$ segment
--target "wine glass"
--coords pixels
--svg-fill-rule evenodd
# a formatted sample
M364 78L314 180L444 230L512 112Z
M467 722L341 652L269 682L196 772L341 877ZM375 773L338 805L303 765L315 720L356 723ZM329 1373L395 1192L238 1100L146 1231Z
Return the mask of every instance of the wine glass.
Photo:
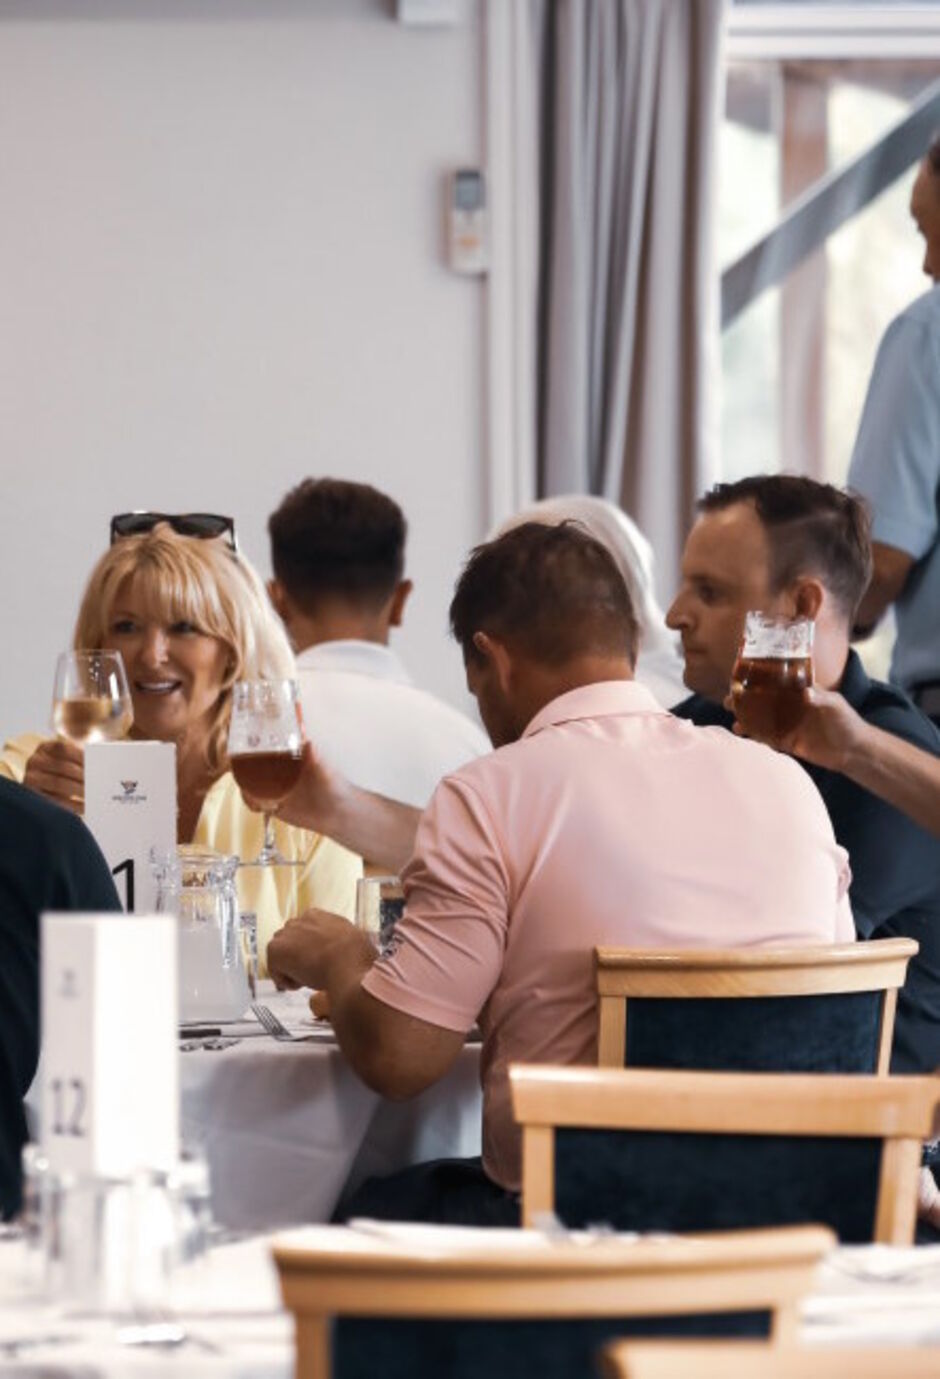
M52 724L58 736L80 745L97 742L118 740L126 735L133 723L133 707L122 657L118 651L90 650L76 650L62 653L57 660L54 682Z
M274 841L272 816L278 805L293 789L301 774L304 737L297 683L292 678L268 681L239 681L234 686L228 741L228 751L232 772L240 789L261 802L264 819L264 839L261 851L250 865L302 865L281 856Z

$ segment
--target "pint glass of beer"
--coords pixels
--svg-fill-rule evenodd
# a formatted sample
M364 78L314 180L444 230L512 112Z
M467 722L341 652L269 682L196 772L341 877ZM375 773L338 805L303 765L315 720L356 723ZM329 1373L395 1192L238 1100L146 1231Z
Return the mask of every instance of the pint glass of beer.
M804 711L804 690L813 684L812 655L814 623L807 619L789 620L771 617L757 611L749 611L746 615L745 629L740 651L732 674L731 691L735 715L748 735L761 739L775 740L789 733L797 726Z

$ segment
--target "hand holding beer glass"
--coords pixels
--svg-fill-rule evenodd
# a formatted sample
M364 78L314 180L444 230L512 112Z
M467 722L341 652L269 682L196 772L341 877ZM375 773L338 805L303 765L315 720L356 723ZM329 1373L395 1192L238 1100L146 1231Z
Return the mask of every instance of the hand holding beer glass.
M798 726L805 710L805 692L813 683L812 655L814 623L805 617L792 620L773 617L758 611L749 611L746 615L744 636L732 674L730 690L734 713L746 735L774 743L787 736Z

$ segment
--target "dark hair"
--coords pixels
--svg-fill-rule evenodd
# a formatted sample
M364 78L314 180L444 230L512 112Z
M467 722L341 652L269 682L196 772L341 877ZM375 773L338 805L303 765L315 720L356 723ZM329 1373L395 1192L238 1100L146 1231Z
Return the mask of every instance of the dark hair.
M478 655L472 637L481 630L510 643L534 659L550 665L560 665L580 654L625 655L634 662L638 635L636 620L624 579L609 552L579 524L567 520L559 525L528 522L473 550L460 577L450 608L451 627L467 662Z
M817 575L851 622L871 578L872 566L869 512L860 498L838 488L799 475L757 475L732 483L718 483L697 504L701 512L721 511L739 503L751 502L767 533L771 560L770 581L775 593L803 574Z
M402 511L392 499L367 484L326 478L305 480L289 492L268 520L273 570L291 598L305 611L313 612L318 601L327 595L372 608L380 607L392 593L403 575L406 523Z
M937 131L932 137L925 156L930 165L932 172L936 174L940 174L940 131Z

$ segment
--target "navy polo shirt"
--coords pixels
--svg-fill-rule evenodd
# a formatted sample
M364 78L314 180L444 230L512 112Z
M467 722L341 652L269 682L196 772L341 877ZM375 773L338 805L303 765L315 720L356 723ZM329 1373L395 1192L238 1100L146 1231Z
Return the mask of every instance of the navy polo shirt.
M17 1212L21 1196L20 1151L27 1137L23 1100L35 1073L39 1050L39 915L44 911L115 911L121 908L109 868L94 839L81 820L23 786L0 778L0 1220Z
M906 936L918 941L921 949L909 966L907 981L899 996L891 1067L896 1072L932 1072L940 1067L940 842L900 811L840 773L800 762L816 784L828 809L836 839L848 852L853 876L850 896L857 932L862 939ZM850 652L839 690L864 720L940 756L940 730L895 686L869 679L856 652ZM734 715L699 695L692 695L674 708L673 713L700 726L718 725L731 729Z

